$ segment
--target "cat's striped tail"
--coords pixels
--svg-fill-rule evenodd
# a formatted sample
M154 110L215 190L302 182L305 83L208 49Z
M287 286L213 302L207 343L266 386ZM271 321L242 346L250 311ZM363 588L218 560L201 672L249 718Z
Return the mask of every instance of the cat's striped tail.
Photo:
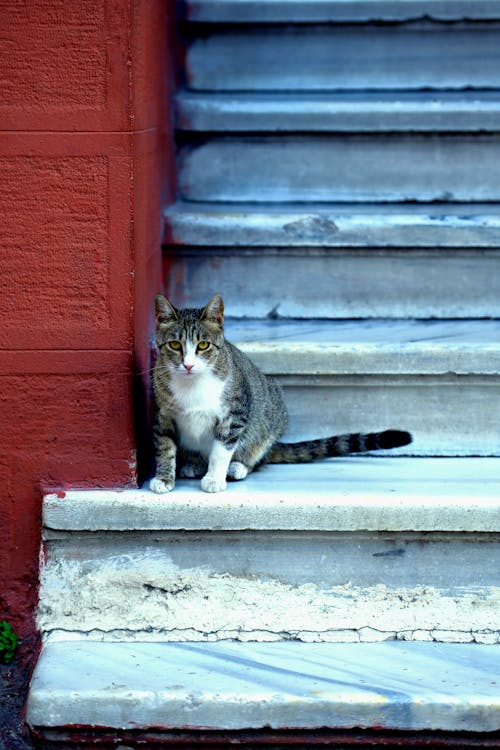
M264 463L307 463L326 458L383 449L390 449L406 445L412 442L412 436L408 432L396 430L388 430L380 432L363 434L348 434L292 443L276 443L270 450Z

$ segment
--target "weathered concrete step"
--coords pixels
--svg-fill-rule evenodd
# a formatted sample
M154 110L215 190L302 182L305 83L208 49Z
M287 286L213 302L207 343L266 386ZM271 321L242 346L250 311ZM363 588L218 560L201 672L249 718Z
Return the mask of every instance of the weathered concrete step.
M231 483L225 492L212 495L201 492L196 480L180 480L172 493L159 496L146 489L124 490L71 490L46 494L43 507L43 526L47 532L222 531L264 530L338 532L380 531L451 532L500 532L500 458L440 458L428 459L351 457L324 461L308 466L268 466L252 474L244 481Z
M321 134L276 136L219 136L187 144L180 150L179 183L181 197L191 201L239 203L328 202L470 202L500 201L500 191L496 158L500 145L500 135L428 134L397 134Z
M74 491L44 498L44 565L42 569L38 624L46 639L88 638L100 640L211 641L231 638L244 641L298 640L339 642L401 640L495 643L500 639L499 538L500 461L496 459L373 459L364 458L325 461L313 467L267 467L215 497L202 493L196 481L181 481L171 495L160 497L147 491Z
M337 206L312 207L275 206L244 206L240 209L226 205L179 203L169 208L165 215L165 262L168 266L166 294L180 306L202 305L216 289L224 293L229 314L241 317L265 317L271 314L296 318L500 318L500 224L496 206Z
M267 247L384 248L489 248L494 250L500 248L500 221L497 204L441 203L401 205L381 204L315 204L310 202L306 205L271 203L267 205L199 202L179 202L165 209L165 242L172 245L210 247Z
M194 90L217 91L316 91L450 89L500 89L500 48L498 44L499 22L445 23L424 21L415 23L393 24L338 24L202 26L195 25L187 30L193 36L187 41L186 58L187 86Z
M500 323L496 321L296 321L279 320L228 322L226 333L229 339L242 347L266 373L276 376L283 386L290 416L288 439L300 439L354 431L369 431L390 427L407 428L414 436L414 442L400 452L412 455L500 455Z
M284 643L266 644L113 644L70 642L45 645L37 666L29 695L28 722L40 731L52 727L84 727L95 726L122 729L212 728L217 729L262 728L372 727L419 730L426 729L492 732L500 727L497 680L500 667L500 649L491 646L393 643L350 645Z
M500 94L496 92L459 92L337 93L257 93L253 94L229 93L195 93L184 91L176 97L176 125L179 130L214 132L376 132L498 132L500 128Z
M427 18L445 21L470 20L485 20L500 19L499 0L409 0L190 0L183 5L184 17L188 21L210 23L285 22L329 22L412 21Z

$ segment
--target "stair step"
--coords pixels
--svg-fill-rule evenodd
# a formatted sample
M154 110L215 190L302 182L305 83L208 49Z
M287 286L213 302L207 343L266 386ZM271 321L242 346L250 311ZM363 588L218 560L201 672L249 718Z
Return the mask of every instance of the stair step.
M499 455L500 398L500 321L309 321L266 320L229 322L226 333L229 339L240 346L266 373L276 376L283 385L290 417L286 439L295 440L347 432L369 431L392 427L409 430L414 435L414 443L397 451L407 455L435 455L439 456L476 455Z
M71 728L74 736L77 727L95 727L123 729L172 728L238 729L259 728L376 727L392 729L495 732L500 726L497 683L500 666L500 649L491 646L439 644L314 644L292 643L256 644L167 644L87 643L78 642L46 644L37 666L31 688L28 709L28 722L38 730L52 727Z
M411 0L331 0L190 0L184 3L184 16L188 21L208 23L289 22L343 22L396 21L415 21L424 18L446 21L500 19L498 0Z
M500 318L500 223L495 205L401 206L241 206L177 203L165 212L165 237L170 244L164 247L168 297L181 306L203 305L214 291L223 291L229 313L236 316L259 318L271 314L296 318Z
M284 91L415 90L422 89L451 90L500 88L500 49L498 43L499 21L446 23L424 20L413 23L385 24L279 24L211 26L188 25L185 69L188 89L202 91Z
M147 489L125 490L70 490L47 494L44 501L43 524L47 530L72 532L81 531L263 530L479 532L500 532L499 498L500 494L500 458L437 458L429 459L353 457L323 461L310 465L266 466L243 481L231 483L225 492L212 495L200 491L198 480L179 480L174 492L164 495L156 495Z
M176 125L179 130L215 132L436 132L498 132L500 128L500 94L496 92L455 92L341 93L258 93L252 94L230 93L196 93L183 91L176 98Z
M500 191L496 162L500 141L499 134L448 134L438 137L433 134L370 134L258 135L219 136L186 145L180 150L179 183L181 197L189 201L278 203L287 202L440 202L500 201Z
M44 502L44 561L42 565L38 625L46 640L76 639L143 641L277 641L369 642L390 640L497 643L499 639L500 592L498 588L500 459L397 459L360 457L325 461L312 466L269 466L213 497L201 491L198 480L181 480L171 494L159 497L148 490L106 491L71 491L46 495Z
M401 248L431 248L435 250L445 248L486 248L497 249L500 245L500 222L497 205L488 203L381 204L315 204L309 201L307 205L270 203L265 205L179 201L165 209L165 241L172 245L208 247L307 247L380 249L384 247Z
M433 250L359 249L285 249L245 247L223 248L174 247L163 256L168 269L166 295L180 306L202 306L215 291L223 291L228 311L236 316L256 318L277 317L332 319L378 318L463 319L500 318L500 247L495 251L437 249Z

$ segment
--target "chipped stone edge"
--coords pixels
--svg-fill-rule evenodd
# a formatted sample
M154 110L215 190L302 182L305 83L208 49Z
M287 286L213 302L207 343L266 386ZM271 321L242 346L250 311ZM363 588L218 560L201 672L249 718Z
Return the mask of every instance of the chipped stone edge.
M308 643L370 643L390 641L450 643L474 643L486 645L494 645L500 642L500 630L444 630L438 629L378 630L369 626L356 629L348 629L317 631L311 630L283 631L257 630L246 631L242 628L209 632L199 631L193 628L152 629L144 630L120 629L105 630L98 628L87 630L68 630L57 628L44 632L44 642L77 641L83 640L102 642L164 642L181 643L185 642L208 643L226 641L246 643L253 642L263 643L288 641Z

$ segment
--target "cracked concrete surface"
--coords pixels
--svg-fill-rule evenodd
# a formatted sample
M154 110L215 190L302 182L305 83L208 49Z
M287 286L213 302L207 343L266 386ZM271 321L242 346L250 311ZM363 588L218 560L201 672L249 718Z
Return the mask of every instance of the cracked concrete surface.
M431 586L391 587L382 583L369 587L357 586L348 581L341 585L323 586L313 583L295 585L278 580L210 572L204 567L180 570L168 560L146 554L133 559L111 558L89 565L88 561L64 560L49 561L43 570L38 625L47 637L65 638L86 636L98 640L212 641L226 639L262 641L287 640L342 642L400 640L495 643L500 640L500 624L499 619L500 589L490 586L476 589L447 591Z

